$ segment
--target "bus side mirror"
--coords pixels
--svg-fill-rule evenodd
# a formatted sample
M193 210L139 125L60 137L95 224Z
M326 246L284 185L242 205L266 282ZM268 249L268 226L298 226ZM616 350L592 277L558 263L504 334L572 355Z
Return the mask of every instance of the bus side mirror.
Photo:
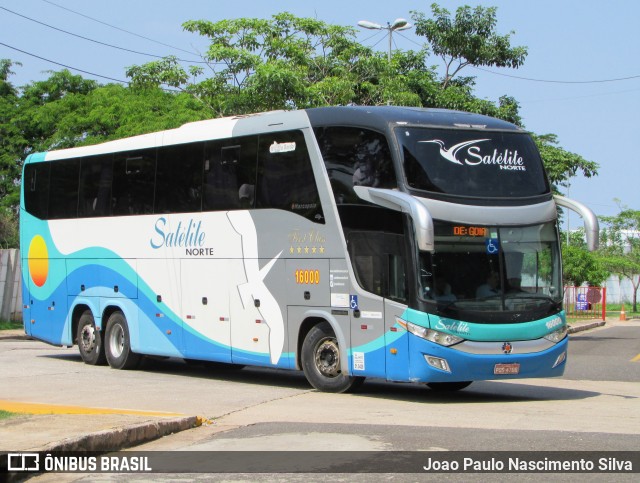
M388 189L383 189L360 186L354 186L354 190L359 197L364 200L383 207L409 214L413 221L415 229L415 237L419 250L424 251L434 251L434 230L432 217L426 206L414 197L406 193Z
M590 252L598 249L599 243L599 223L597 217L593 211L581 203L571 199L558 195L554 195L554 199L557 205L567 208L579 214L582 218L584 223L587 246Z

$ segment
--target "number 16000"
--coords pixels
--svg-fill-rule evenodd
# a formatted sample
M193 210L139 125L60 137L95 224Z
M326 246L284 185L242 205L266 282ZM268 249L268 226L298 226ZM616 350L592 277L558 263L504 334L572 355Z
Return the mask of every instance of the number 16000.
M306 270L300 269L295 271L295 279L297 284L319 284L320 280L320 274L319 270Z

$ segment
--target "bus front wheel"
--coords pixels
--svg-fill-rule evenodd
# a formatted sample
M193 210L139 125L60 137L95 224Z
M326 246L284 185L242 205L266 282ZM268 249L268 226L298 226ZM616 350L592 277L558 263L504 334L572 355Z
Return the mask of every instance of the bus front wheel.
M364 381L364 377L356 377L347 375L342 372L340 362L340 350L337 339L330 325L326 322L315 326L309 331L305 338L302 346L301 357L302 367L306 378L313 387L323 392L341 393L354 389Z
M140 355L132 352L130 345L130 341L128 325L124 315L121 311L116 311L109 317L106 328L105 337L105 349L107 361L112 368L117 369L131 369L136 367L140 360Z
M83 361L87 364L92 365L104 365L106 362L106 357L103 345L102 337L100 333L96 328L94 319L90 310L87 310L82 313L78 322L76 337L78 348Z

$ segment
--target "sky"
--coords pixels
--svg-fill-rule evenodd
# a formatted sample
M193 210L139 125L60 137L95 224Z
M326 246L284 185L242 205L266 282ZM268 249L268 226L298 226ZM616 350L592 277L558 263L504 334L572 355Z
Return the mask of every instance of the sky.
M563 193L587 205L598 215L613 216L625 207L640 210L640 139L634 115L640 113L640 37L637 26L640 4L637 0L439 0L438 4L453 13L461 5L497 6L497 32L504 35L512 31L512 45L527 46L529 55L520 69L467 67L461 75L476 77L475 96L497 102L501 95L511 95L518 101L525 128L537 134L556 133L561 147L600 164L599 176L589 179L576 175ZM188 20L218 20L245 17L269 18L276 13L287 11L301 17L312 17L331 24L355 26L360 19L385 25L399 17L411 20L412 10L429 14L432 1L396 0L392 2L376 0L233 0L7 0L0 0L0 45L0 56L22 64L13 68L12 84L19 86L48 77L47 71L62 70L53 61L85 72L73 71L103 83L113 82L87 73L126 81L126 67L152 61L153 57L127 52L82 39L78 36L156 56L174 55L186 59L195 59L209 46L205 38L183 31L181 24ZM393 49L418 50L425 40L410 29L394 33ZM388 47L386 32L358 29L358 40L363 44L386 52ZM74 34L65 33L16 15L4 9ZM571 215L568 220L572 229L580 225L577 215ZM430 62L443 72L441 60L433 56Z

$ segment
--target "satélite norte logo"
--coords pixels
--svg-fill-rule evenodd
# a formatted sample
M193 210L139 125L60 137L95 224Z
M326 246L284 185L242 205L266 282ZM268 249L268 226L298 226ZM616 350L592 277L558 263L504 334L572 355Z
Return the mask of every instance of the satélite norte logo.
M436 139L431 140L419 141L421 143L431 143L439 145L439 152L441 157L454 164L465 166L471 166L488 165L498 166L501 170L514 171L526 171L526 167L523 159L516 149L512 150L506 148L500 152L496 147L491 153L484 152L478 144L491 140L489 139L477 139L465 141L454 145L447 149L443 140Z
M162 247L171 248L184 248L187 256L209 256L213 255L213 249L204 247L206 235L202 227L202 222L191 219L187 222L179 221L174 229L169 228L166 217L161 217L156 220L154 227L155 234L150 239L150 244L153 249L158 249Z

